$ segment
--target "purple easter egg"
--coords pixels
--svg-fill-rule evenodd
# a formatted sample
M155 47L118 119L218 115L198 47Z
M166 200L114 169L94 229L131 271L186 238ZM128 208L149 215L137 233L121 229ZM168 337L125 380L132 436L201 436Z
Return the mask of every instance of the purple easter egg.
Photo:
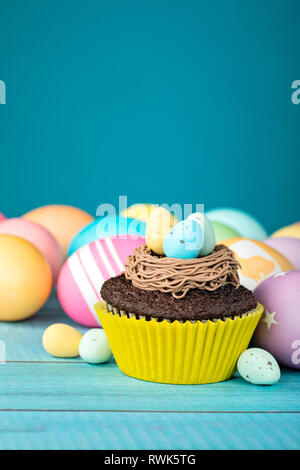
M272 238L268 238L263 242L275 249L283 255L292 263L296 270L300 270L300 238L284 237L276 237Z
M260 303L265 307L265 311L255 331L253 339L256 346L267 350L277 359L280 364L296 369L300 369L300 271L290 271L276 274L262 281L254 290L254 294Z

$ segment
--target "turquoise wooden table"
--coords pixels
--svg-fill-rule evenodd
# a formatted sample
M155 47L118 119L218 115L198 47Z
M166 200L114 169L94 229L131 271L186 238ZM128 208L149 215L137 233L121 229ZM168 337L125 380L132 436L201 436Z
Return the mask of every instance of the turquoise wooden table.
M250 385L237 376L230 380L219 384L182 386L166 385L144 382L128 377L121 372L113 361L103 365L89 365L79 359L61 360L50 356L42 349L41 336L46 327L55 322L63 322L76 326L60 309L54 294L42 311L29 320L14 324L0 323L0 338L6 345L6 363L0 364L0 449L9 449L177 449L300 449L300 373L290 370L282 370L282 380L274 386L266 387Z

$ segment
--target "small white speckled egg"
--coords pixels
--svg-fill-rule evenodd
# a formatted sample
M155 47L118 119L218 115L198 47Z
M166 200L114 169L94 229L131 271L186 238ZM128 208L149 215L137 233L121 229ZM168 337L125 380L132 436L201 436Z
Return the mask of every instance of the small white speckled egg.
M112 352L104 330L99 328L91 329L85 333L80 342L79 349L79 354L82 359L87 362L93 364L97 364L101 363L106 362L112 357Z
M238 360L237 367L239 373L243 379L253 384L260 385L271 385L279 381L281 375L279 366L277 362L273 356L265 350L258 348L251 348L244 351L240 356Z

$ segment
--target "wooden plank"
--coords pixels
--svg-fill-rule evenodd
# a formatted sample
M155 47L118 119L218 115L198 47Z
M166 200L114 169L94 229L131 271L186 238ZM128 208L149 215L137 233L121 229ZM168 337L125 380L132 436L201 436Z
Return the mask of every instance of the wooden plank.
M219 414L141 413L65 412L0 412L0 448L5 450L14 449L22 450L45 449L84 449L88 450L103 449L111 450L122 449L187 449L191 450L200 449L299 449L300 415L286 414Z
M27 361L64 362L65 359L56 358L49 355L42 347L42 337L43 333L47 327L54 323L65 323L73 326L83 333L88 329L81 326L71 320L62 310L57 299L55 289L50 298L42 310L38 312L35 316L21 322L11 323L0 322L0 340L5 342L6 350L6 361ZM73 362L81 361L80 357L67 360Z
M106 364L95 366L81 363L40 363L36 364L24 363L11 363L0 365L1 384L0 391L0 409L69 410L134 410L209 411L300 411L300 374L294 371L287 370L283 372L281 382L272 386L257 386L246 383L239 376L227 381L216 384L200 385L168 385L151 383L133 379L121 373L116 364Z

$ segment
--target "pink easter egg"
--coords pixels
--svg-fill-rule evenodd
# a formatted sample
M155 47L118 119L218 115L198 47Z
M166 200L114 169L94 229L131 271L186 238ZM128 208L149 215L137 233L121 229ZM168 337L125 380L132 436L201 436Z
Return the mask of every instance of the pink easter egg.
M284 237L280 237L276 238L268 238L263 242L275 249L280 253L293 264L296 270L300 270L300 238Z
M10 218L0 223L0 234L5 234L17 236L27 240L37 247L47 260L52 272L53 284L56 280L59 272L64 260L63 252L53 235L46 229L38 224L22 218Z
M100 294L100 290L104 281L119 274L124 271L127 258L136 248L146 243L144 237L128 235L120 235L97 240L81 247L70 256L65 262L60 272L57 283L57 290L58 298L63 309L67 315L77 322L88 327L99 327L100 323L93 306L101 299Z
M6 218L0 211L0 222L4 221L5 219L6 221Z
M253 339L256 346L267 350L277 359L280 364L296 369L300 369L300 270L279 273L266 279L259 284L254 291L254 294L260 303L265 307L265 311L255 331Z

